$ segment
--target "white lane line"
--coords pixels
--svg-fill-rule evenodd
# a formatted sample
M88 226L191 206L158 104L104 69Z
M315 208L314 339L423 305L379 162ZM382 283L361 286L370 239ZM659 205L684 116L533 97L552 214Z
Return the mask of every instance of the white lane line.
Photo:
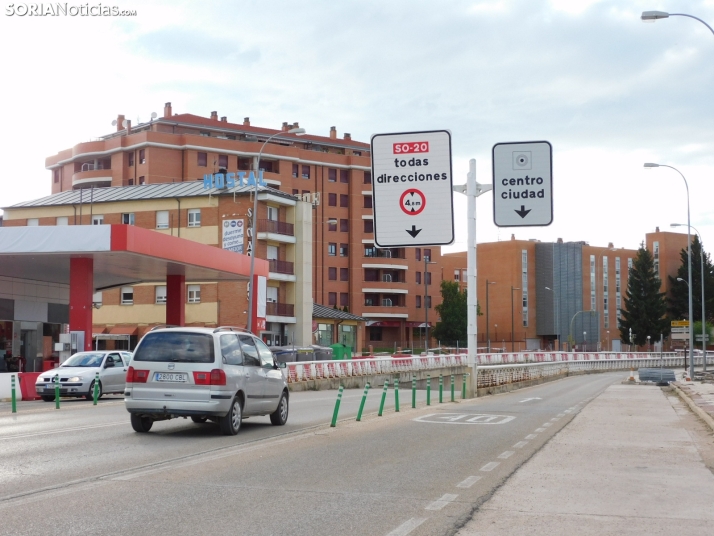
M47 435L79 431L112 426L122 425L126 426L129 421L123 420L114 422L100 424L75 427L35 432L22 434L4 436L0 436L0 440L24 438Z
M506 459L513 455L514 453L514 451L505 451L498 456L499 459Z
M501 464L499 463L501 462L489 462L480 469L480 471L482 471L486 472L491 471Z
M456 487L461 488L470 488L471 486L482 478L481 476L470 476L458 484L457 483Z
M521 448L527 444L529 442L527 441L520 441L512 446L514 447L512 448Z
M545 431L547 429L543 428L538 428L534 431L537 433L540 433Z
M395 529L386 535L389 536L406 536L416 528L426 521L427 518L411 518Z
M532 440L530 439L535 439L537 436L537 434L530 434L526 436L525 435L525 439Z
M552 423L548 422L545 423L541 425L541 426L546 428L552 426Z
M443 508L451 502L455 500L459 496L456 494L445 494L439 499L429 504L425 509L434 511L439 510Z

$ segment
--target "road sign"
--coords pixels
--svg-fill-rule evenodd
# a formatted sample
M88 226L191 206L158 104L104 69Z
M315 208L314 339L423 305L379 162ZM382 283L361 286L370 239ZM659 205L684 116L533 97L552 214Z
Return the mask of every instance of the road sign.
M671 327L671 333L688 333L689 331L689 327Z
M700 342L702 341L703 335L699 334L700 335L695 335L696 340ZM704 338L705 341L707 341L710 339L709 335L705 335Z
M553 222L552 175L552 147L548 141L538 141L536 142L501 143L495 144L492 151L493 173L493 213L495 225L502 227L527 226L547 226Z
M673 320L675 321L671 321L671 327L689 327L689 323L690 324L688 320Z
M375 244L379 247L437 246L451 244L454 240L454 229L452 183L451 136L447 130L381 134L372 135L371 143L373 208Z

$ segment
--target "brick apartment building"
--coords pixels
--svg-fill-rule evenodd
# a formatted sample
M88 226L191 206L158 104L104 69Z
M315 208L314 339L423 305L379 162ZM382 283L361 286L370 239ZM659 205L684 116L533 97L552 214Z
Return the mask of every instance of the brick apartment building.
M292 342L306 325L315 332L311 303L343 309L368 320L356 333L333 333L333 339L362 348L370 344L376 347L414 347L425 320L425 307L432 308L439 303L440 270L425 270L424 257L440 263L440 248L376 248L374 244L369 144L352 140L349 133L338 139L335 126L326 136L288 134L298 123L285 123L277 130L252 126L248 118L233 124L213 111L208 118L190 114L174 114L170 103L166 103L162 117L134 126L121 115L116 120L117 131L93 141L78 144L45 160L51 175L52 196L5 208L4 225L77 225L121 223L135 225L222 247L222 226L233 219L250 228L253 186L204 190L204 176L219 173L247 174L257 168L259 153L268 137L278 134L266 144L259 161L265 186L259 186L256 255L271 262L268 290L268 326L263 336L272 344ZM143 285L102 291L102 307L94 313L96 328L139 335L164 319L162 287ZM246 287L237 283L207 283L187 288L186 321L194 325L246 325ZM243 238L243 251L247 252L250 240L247 231ZM433 326L437 317L432 311L428 323ZM424 296L424 281L428 284L428 296Z

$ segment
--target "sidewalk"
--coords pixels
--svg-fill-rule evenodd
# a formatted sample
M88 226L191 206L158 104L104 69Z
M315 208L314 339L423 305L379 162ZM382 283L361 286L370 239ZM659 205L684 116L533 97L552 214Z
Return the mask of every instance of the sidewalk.
M692 410L699 417L714 431L714 384L710 383L680 381L672 384L679 395Z
M597 535L608 534L707 534L714 520L714 476L705 465L692 439L664 392L656 386L614 384L584 408L576 418L525 464L477 511L473 518L458 534L462 536L501 534L549 535L559 534Z

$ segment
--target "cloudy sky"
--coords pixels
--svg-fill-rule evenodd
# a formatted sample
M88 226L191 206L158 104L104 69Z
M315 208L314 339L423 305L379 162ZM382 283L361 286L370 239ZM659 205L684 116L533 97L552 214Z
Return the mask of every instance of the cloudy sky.
M208 116L213 109L235 121L249 115L254 125L278 128L283 121L298 122L312 134L327 135L331 125L366 143L374 133L448 128L452 132L455 183L465 182L469 158L476 158L479 183L491 183L491 148L497 142L547 140L553 145L554 189L554 224L544 228L497 228L493 223L491 193L477 200L479 242L503 239L583 240L597 246L636 247L647 232L687 220L686 191L681 177L671 169L643 170L644 161L676 166L689 181L692 224L701 231L707 251L714 251L714 35L697 20L678 16L645 25L639 18L643 9L693 14L714 26L714 0L671 1L651 0L426 0L183 1L110 0L102 3L136 11L135 17L17 16L24 4L4 2L0 23L0 52L5 75L0 107L3 124L4 174L0 188L0 207L39 197L50 193L50 172L44 169L44 157L112 131L111 121L119 114L144 121L171 100L174 112ZM465 249L465 199L456 196L457 249Z

